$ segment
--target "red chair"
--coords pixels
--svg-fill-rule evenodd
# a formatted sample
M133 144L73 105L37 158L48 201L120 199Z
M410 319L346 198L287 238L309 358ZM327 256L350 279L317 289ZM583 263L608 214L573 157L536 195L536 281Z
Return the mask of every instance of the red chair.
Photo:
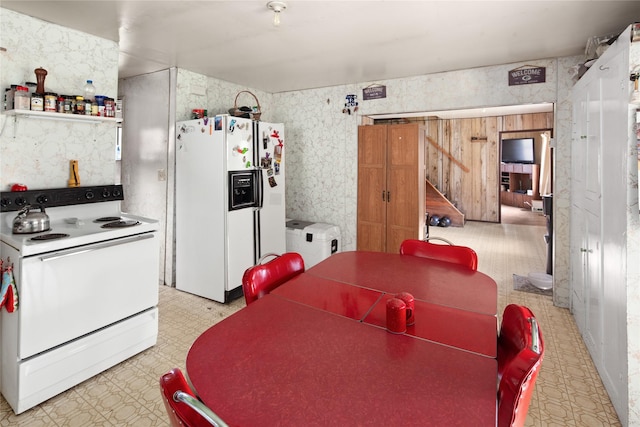
M524 425L534 387L544 355L544 344L541 331L532 312L526 307L510 303L504 310L498 343L497 355L498 365L498 427L504 427L509 426L520 427Z
M272 254L268 254L262 257L258 264L246 270L243 276L242 282L242 286L245 299L247 305L257 300L290 279L305 271L303 257L299 254L294 252L290 252L280 255ZM276 256L276 258L264 264L261 263L265 258Z
M185 426L188 427L208 427L212 426L221 427L227 427L227 424L222 420L209 408L196 398L186 379L180 369L175 368L160 377L160 386L164 404L172 426L177 427Z
M436 244L425 241L414 239L407 239L402 242L400 248L400 254L405 255L409 255L439 260L458 264L466 266L475 271L477 270L478 259L476 253L473 249L464 246Z

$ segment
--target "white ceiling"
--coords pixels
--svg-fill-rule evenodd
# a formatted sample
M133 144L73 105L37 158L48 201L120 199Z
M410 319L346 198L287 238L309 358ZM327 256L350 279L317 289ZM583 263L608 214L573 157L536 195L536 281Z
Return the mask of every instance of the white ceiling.
M285 0L288 6L282 13L280 27L273 26L273 14L266 6L266 0L204 1L104 1L100 0L68 1L1 0L0 7L120 42L120 77L129 77L175 66L240 85L273 93L395 78L538 59L583 54L589 37L617 34L632 22L640 20L640 1L540 1L536 0L486 1L337 1Z

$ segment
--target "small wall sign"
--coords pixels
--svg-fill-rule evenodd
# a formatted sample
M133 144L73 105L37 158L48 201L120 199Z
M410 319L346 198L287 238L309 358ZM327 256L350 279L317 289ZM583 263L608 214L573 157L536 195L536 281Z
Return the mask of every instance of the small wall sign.
M509 86L518 85L540 83L544 83L546 80L546 67L527 66L524 66L508 71L508 78Z
M375 86L370 86L363 89L363 100L367 100L378 99L386 98L386 86L382 85L377 85Z

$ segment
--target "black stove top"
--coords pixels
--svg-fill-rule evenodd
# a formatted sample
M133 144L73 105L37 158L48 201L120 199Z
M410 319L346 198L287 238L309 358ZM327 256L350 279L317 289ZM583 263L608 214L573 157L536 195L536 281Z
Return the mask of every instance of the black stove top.
M120 221L122 218L118 216L105 216L107 217L103 217L95 219L94 222L109 222Z
M82 204L124 200L123 188L122 185L104 185L102 186L94 186L67 188L59 188L36 190L32 190L17 192L0 192L0 212L7 212L18 211L27 205L34 206L41 206L45 208L63 206L78 205Z
M121 221L117 221L109 222L101 226L101 228L122 228L129 227L141 224L141 222L136 220L119 220Z
M50 234L45 234L33 237L29 240L36 241L45 241L58 239L66 237L69 237L69 234L63 233L48 233Z

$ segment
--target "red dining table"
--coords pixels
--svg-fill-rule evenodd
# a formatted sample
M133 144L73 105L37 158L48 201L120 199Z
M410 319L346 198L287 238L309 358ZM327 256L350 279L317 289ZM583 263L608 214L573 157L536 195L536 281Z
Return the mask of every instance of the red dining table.
M269 294L208 329L195 340L187 356L186 365L188 377L202 401L231 426L347 426L370 425L414 426L494 426L496 422L496 392L497 364L496 359L404 334L391 334L382 328L306 304Z
M394 293L387 293L316 276L308 273L302 273L272 291L271 294L380 327L386 329L386 301L394 296ZM497 316L454 308L415 299L415 324L407 327L407 334L495 358L497 354ZM429 286L424 282L421 286Z
M336 253L308 270L308 274L387 293L409 292L417 299L439 305L492 315L497 315L497 284L492 278L481 272L472 270L464 266L452 263L413 256L378 252L353 251Z

